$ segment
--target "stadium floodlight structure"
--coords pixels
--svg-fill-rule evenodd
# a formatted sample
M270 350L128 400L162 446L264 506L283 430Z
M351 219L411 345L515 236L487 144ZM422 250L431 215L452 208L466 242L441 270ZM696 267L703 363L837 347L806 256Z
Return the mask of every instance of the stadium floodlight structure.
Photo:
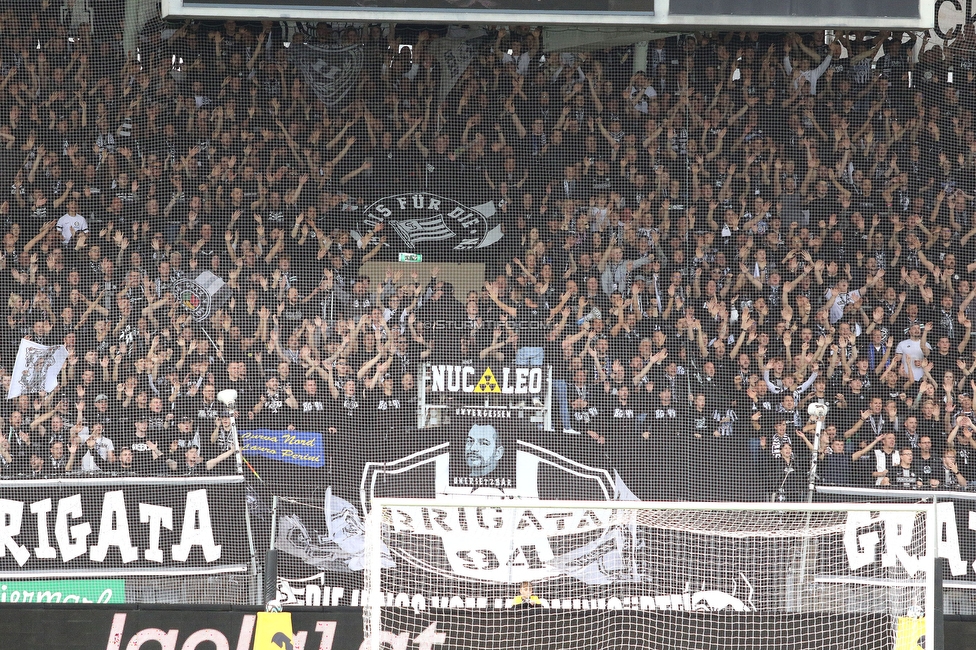
M937 622L935 600L938 528L933 504L692 503L525 501L471 497L448 501L376 499L367 519L366 564L363 592L365 648L407 647L408 642L471 650L521 648L627 649L703 648L887 650L912 646L924 634L931 640ZM531 581L539 605L511 607L523 581Z

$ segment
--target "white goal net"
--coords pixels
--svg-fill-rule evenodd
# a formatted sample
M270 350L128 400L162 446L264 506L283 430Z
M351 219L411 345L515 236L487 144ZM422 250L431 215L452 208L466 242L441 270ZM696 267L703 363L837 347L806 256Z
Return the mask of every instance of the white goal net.
M726 648L817 650L892 649L911 638L912 646L931 629L934 617L932 565L937 538L932 506L896 504L699 504L482 501L445 502L377 499L367 520L364 628L367 648L443 647L477 650L523 648L581 649L644 648L648 650Z

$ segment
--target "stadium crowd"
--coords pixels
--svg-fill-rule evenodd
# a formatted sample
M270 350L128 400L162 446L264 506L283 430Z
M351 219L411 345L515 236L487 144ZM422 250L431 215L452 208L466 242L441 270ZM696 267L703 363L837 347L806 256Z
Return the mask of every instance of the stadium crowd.
M66 347L69 355L56 392L20 396L3 404L0 461L5 476L55 476L76 470L175 474L237 470L228 417L215 393L235 387L240 428L315 430L363 446L378 435L435 436L416 427L418 363L551 364L555 391L553 447L580 461L614 467L642 498L801 498L813 452L824 484L955 489L976 481L974 303L976 132L973 116L976 37L971 25L937 45L907 33L694 34L651 42L646 71L633 73L633 47L578 53L548 53L538 28L469 33L475 57L456 81L441 74L444 29L312 26L288 37L276 23L156 23L143 32L139 57L123 55L114 35L67 29L53 12L0 14L0 186L10 189L0 204L2 301L7 306L2 358L5 391L21 339ZM374 200L422 191L470 205L491 203L504 235L492 245L449 260L484 263L484 290L458 295L437 270L395 263L394 233L362 217ZM361 50L364 65L344 101L326 106L289 56L305 43ZM196 323L173 284L204 269L224 279L233 294L206 321ZM813 400L830 406L819 450L806 408ZM385 277L371 279L361 269L368 261L389 262Z

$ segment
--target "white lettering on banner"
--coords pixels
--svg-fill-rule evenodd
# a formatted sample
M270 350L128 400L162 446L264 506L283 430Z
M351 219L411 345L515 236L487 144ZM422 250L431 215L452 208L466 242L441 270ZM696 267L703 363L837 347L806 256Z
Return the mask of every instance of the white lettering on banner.
M220 558L221 546L215 544L206 490L195 490L187 493L187 497L180 544L172 546L172 555L174 560L182 562L186 561L193 546L199 545L207 562L212 562Z
M961 555L954 506L953 502L941 502L936 505L939 525L938 542L938 551L939 557L947 559L952 575L957 576L966 574L966 563L961 559ZM971 520L974 514L970 512L969 516Z
M471 366L433 365L429 367L431 372L431 392L495 393L508 394L539 394L543 392L544 380L543 367L504 367L500 373L501 381L494 384L496 375L489 366L482 374Z
M127 613L115 613L113 618L105 650L140 650L145 647L158 647L162 650L195 650L199 648L211 646L216 650L229 650L233 648L244 650L251 648L255 629L256 616L252 614L241 615L241 624L236 642L232 643L220 630L209 628L190 631L180 647L178 643L182 631L178 628L164 631L158 628L145 628L134 632L126 643L124 633ZM321 633L319 645L306 645L310 631L294 631L295 650L332 650L338 622L319 620L315 624L314 632Z
M872 517L872 513L865 511L853 511L848 513L846 523L844 537L844 544L850 569L855 570L865 567L877 561L877 555L876 550L880 541L880 530L876 529L870 532L860 533L858 530L869 527L875 527L883 521L883 517Z
M163 553L159 546L160 541L161 527L171 530L173 525L172 508L143 503L139 503L140 523L149 523L149 545L144 554L145 560L159 563L163 563Z
M915 555L911 555L907 549L912 542L917 517L915 512L882 512L882 517L884 522L885 538L884 552L882 554L882 567L895 567L900 563L909 575L913 578L922 566L922 557Z
M924 556L910 553L908 548L916 538L917 527L921 524L914 512L879 511L876 517L865 511L851 511L847 515L843 540L849 569L858 570L878 561L878 549L884 532L884 545L880 559L883 567L894 567L900 564L910 576L915 576L923 567ZM962 576L967 573L968 565L962 557L954 502L941 502L935 507L939 533L937 542L938 556L947 560L952 576ZM968 511L968 529L976 532L976 512ZM976 572L976 558L971 565Z
M52 559L56 558L57 551L49 542L47 515L52 510L52 501L49 497L40 501L32 503L30 507L31 512L36 515L36 520L39 546L34 548L34 553L36 557L46 559Z
M759 611L754 603L755 590L750 580L742 573L730 584L723 584L724 589L706 589L691 591L690 587L679 593L655 595L620 595L598 598L579 594L557 599L542 599L541 607L545 609L588 610L695 611L727 611L746 612ZM361 590L355 588L347 595L342 587L327 585L325 573L318 573L306 578L291 579L279 577L276 597L286 606L342 606L361 607L369 600ZM509 606L505 599L480 596L468 596L410 593L381 592L378 597L385 607L406 607L418 613L430 609L505 609ZM333 594L328 604L322 600L322 594Z
M68 521L69 516L73 519L79 519L84 515L80 493L59 500L56 517L55 530L55 535L63 562L67 562L84 554L87 549L87 537L91 534L92 530L90 523L86 522L68 527Z
M440 645L446 643L446 633L437 632L437 622L433 622L419 634L411 640L408 632L396 634L388 631L379 632L380 639L379 646L389 646L395 650L407 650L408 643L412 643L420 650L432 650L434 645ZM371 640L368 636L360 645L360 650L366 650L372 647Z
M18 544L14 539L20 534L23 517L23 502L4 499L0 499L0 557L4 556L8 550L18 563L22 567L30 557L30 552L26 547Z
M493 507L467 507L445 508L418 506L396 506L389 509L387 519L393 532L427 534L440 537L445 557L455 575L483 580L506 580L514 569L527 580L551 578L563 570L552 562L555 556L549 537L594 532L625 523L626 514L614 518L612 510L536 511L531 508L505 510Z
M278 576L278 592L276 598L285 605L301 605L317 607L325 606L335 607L348 604L348 602L342 602L345 592L345 588L341 586L325 586L325 573L318 573L307 579L290 580ZM322 596L326 596L325 601Z
M454 415L463 416L481 419L511 419L512 415L512 411L504 410L480 408L460 407L455 409Z
M970 511L968 514L968 529L976 531L976 512ZM975 572L976 570L976 560L974 560L972 565ZM958 539L957 544L958 546Z
M881 565L887 567L897 566L899 559L906 572L914 576L921 564L921 557L909 555L905 547L911 543L915 526L916 512L880 512L878 517L873 517L871 512L855 511L847 513L847 523L844 528L844 548L847 552L847 562L852 570L860 569L878 561L877 547L881 539L881 531L884 531L884 549L881 555ZM862 528L873 528L870 532L859 532Z
M110 547L114 546L118 547L123 564L138 560L138 550L131 542L125 503L124 492L120 491L105 492L102 506L98 542L89 551L91 559L96 562L103 562Z
M934 8L934 33L942 40L950 30L955 30L957 37L965 24L970 24L976 21L976 17L973 13L972 0L936 0Z
M396 533L422 533L427 532L437 534L463 532L475 532L480 536L484 530L498 531L501 536L512 530L534 529L546 535L571 534L605 528L610 522L612 510L592 510L555 512L547 511L538 515L531 509L515 510L487 507L470 507L442 508L422 506L398 506L392 509L389 522Z
M74 494L58 500L55 517L54 536L62 562L66 563L87 553L93 562L104 562L111 547L117 547L123 563L131 563L139 558L139 548L133 545L127 509L123 491L110 491L103 495L97 541L89 547L87 540L94 530L88 520L69 526L70 519L83 519L84 515L81 494ZM173 561L186 562L193 547L199 546L207 563L220 559L222 546L215 543L211 516L206 489L187 492L179 543L172 545L170 552ZM31 552L15 540L22 532L25 502L0 498L0 558L9 551L21 567L31 558ZM160 547L161 529L173 530L173 508L166 506L139 502L139 521L148 526L149 545L142 553L147 562L164 563L164 550ZM33 556L42 559L56 558L55 548L51 544L47 518L53 507L52 499L47 498L30 504L30 512L36 515L37 527L30 536L37 541Z

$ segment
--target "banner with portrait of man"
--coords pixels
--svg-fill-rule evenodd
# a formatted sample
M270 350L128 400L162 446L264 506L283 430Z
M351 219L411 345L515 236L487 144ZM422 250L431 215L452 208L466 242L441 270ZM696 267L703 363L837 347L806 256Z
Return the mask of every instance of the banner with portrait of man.
M59 374L68 356L67 351L63 345L55 346L46 346L22 338L18 351L10 382L7 399L11 399L23 394L33 394L41 392L51 392L57 387Z
M516 437L508 425L510 420L486 417L482 418L463 418L451 440L448 488L452 491L457 490L467 493L484 489L503 492L517 489L516 457L517 453ZM495 412L485 410L485 416Z

